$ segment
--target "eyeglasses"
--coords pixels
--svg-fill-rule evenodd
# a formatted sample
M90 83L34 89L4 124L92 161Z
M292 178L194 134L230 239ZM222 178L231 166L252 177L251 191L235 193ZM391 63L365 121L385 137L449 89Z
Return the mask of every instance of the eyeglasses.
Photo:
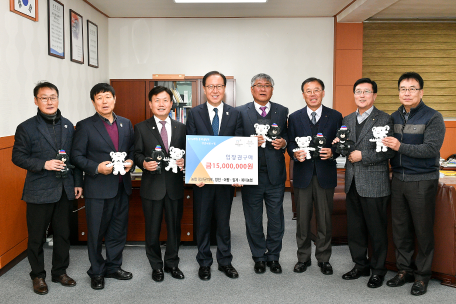
M373 93L373 91L369 90L357 90L353 93L356 95L360 95L364 94L365 95L369 95Z
M405 94L408 91L411 93L409 94L413 94L422 89L413 87L408 88L402 87L399 90L399 91L401 94Z
M254 85L251 87L257 87L259 89L264 89L262 88L269 89L273 87L274 86L270 85L261 85L257 84L259 85Z
M213 91L215 88L220 91L221 90L226 86L224 85L209 85L205 87L210 91Z
M317 89L313 90L307 90L304 92L306 95L310 95L314 94L317 95L321 93L323 91L320 89Z
M40 102L45 103L49 100L54 103L55 102L59 99L58 98L57 96L50 96L48 97L37 97L37 98Z

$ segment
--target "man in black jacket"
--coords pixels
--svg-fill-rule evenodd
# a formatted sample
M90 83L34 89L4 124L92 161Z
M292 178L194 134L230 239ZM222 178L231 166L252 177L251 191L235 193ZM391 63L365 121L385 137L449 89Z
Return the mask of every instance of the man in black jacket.
M34 89L35 103L38 107L37 115L23 122L17 127L12 156L13 163L27 171L22 198L27 204L27 212L28 244L27 255L32 269L30 275L33 281L33 288L35 293L42 295L49 293L45 278L43 247L47 228L51 222L54 231L53 240L52 281L60 283L65 286L75 286L76 282L65 273L69 264L70 234L69 219L71 211L71 201L80 197L82 193L82 171L69 169L73 167L69 162L69 158L74 130L73 124L67 119L61 116L61 112L58 108L59 100L58 88L53 84L48 82L38 83Z

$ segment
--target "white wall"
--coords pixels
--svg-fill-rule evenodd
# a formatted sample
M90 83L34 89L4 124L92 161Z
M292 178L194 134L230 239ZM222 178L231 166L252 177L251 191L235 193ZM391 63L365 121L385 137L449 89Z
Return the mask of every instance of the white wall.
M262 72L269 74L274 79L276 84L272 100L288 107L291 113L305 106L300 87L304 79L313 76L320 78L325 82L326 90L325 105L332 107L333 91L333 66L334 32L333 18L268 18L234 19L213 18L201 19L151 18L147 19L131 18L109 18L109 79L149 79L153 74L177 74L182 73L193 76L202 76L213 69L236 78L236 104L241 105L253 100L250 91L250 79L256 74Z
M52 82L60 89L59 107L63 115L75 123L95 112L89 97L89 91L95 83L109 81L108 72L108 19L81 0L59 0L65 5L65 59L60 59L48 55L47 0L39 0L39 21L35 22L11 12L9 8L9 1L1 1L0 8L0 109L1 116L0 123L0 137L14 135L16 126L23 121L36 114L37 108L34 104L33 97L33 88L38 81L45 80ZM70 61L70 46L69 9L73 9L83 17L84 43L84 64L78 64ZM98 25L99 53L99 68L92 68L87 65L87 18Z

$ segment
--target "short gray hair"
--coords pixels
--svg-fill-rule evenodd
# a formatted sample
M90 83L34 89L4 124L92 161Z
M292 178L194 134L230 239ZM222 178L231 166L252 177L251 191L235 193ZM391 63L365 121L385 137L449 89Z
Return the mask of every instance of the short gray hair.
M253 86L258 79L262 79L267 81L270 82L273 87L274 87L274 81L270 75L264 73L260 73L256 75L251 79L251 87Z

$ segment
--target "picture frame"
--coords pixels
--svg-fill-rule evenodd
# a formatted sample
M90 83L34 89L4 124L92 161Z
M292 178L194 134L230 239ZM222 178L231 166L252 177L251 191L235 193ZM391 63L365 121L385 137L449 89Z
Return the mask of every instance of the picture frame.
M70 55L71 61L81 64L85 63L84 62L84 58L83 37L83 17L79 14L71 9L70 10L70 50Z
M64 4L56 0L48 0L48 55L63 59L65 58L65 46L64 23Z
M88 66L92 67L97 68L99 67L98 52L98 26L94 23L89 20L87 20L87 36L88 58Z
M10 11L29 19L36 22L38 21L38 0L10 0Z

